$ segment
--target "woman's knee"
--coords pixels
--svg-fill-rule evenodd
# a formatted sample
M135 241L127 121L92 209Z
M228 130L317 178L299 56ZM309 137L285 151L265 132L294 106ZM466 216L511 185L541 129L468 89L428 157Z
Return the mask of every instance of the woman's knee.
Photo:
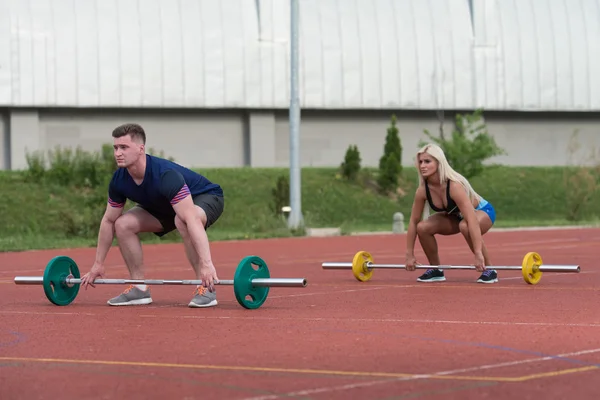
M491 228L492 224L490 219L488 215L482 211L476 211L478 226L482 235L484 235ZM461 233L466 239L470 238L469 226L466 220L463 219L459 224L459 228Z
M419 222L416 227L417 234L420 236L425 235L434 235L436 232L434 224L431 224L429 221L425 220Z
M467 239L469 239L470 236L468 224L467 224L466 220L462 220L459 224L459 229L462 235Z

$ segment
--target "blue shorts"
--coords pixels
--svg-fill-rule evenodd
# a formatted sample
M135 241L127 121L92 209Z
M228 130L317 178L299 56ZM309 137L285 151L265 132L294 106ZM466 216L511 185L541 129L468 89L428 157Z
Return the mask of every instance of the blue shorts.
M484 199L481 199L480 202L475 210L481 210L485 212L489 217L493 225L495 223L496 217L496 213L494 208L491 203ZM458 218L461 222L464 218L463 216L460 212L459 214L455 214Z
M485 212L489 217L493 225L495 223L496 217L496 213L494 208L491 203L482 198L476 210L481 210Z

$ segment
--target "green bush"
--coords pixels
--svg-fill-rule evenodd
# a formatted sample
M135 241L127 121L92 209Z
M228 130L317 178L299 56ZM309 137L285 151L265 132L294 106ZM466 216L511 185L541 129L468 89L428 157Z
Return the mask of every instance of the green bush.
M395 154L397 161L399 165L399 174L401 174L402 168L402 147L399 135L399 131L397 127L397 118L394 114L391 117L390 125L387 130L385 141L383 154L380 158L379 165L379 169L382 170L384 169L384 164L388 162L389 154Z
M380 192L384 194L388 194L393 192L397 189L399 181L400 169L400 165L397 159L397 155L394 153L389 153L386 158L382 160L383 162L377 178L377 182L380 188Z
M0 251L87 246L95 246L100 218L106 205L106 188L101 187L96 190L64 187L55 184L26 182L22 171L0 171L0 213L3 219L0 234ZM406 167L400 182L406 195L390 196L377 195L376 191L336 179L336 168L302 168L302 210L308 227L340 227L344 233L361 231L390 230L392 215L399 210L408 216L416 187L418 172L414 167ZM570 187L563 180L564 167L527 167L487 166L481 175L473 178L472 184L496 208L498 215L495 227L505 227L573 224L564 217L571 205L564 203ZM278 176L287 176L288 168L216 168L197 171L222 186L226 197L224 213L207 233L212 240L242 239L289 236L294 235L280 217L274 215L272 191ZM596 191L578 210L579 221L597 224L600 220L600 212L595 205L600 203L600 191ZM181 241L176 232L159 239L152 234L142 235L142 241L151 243ZM133 206L129 201L125 208Z
M346 151L344 160L340 166L342 175L348 180L355 181L360 171L361 167L361 161L360 153L356 145L350 145Z
M290 194L289 177L286 175L281 175L277 178L275 187L272 190L272 204L273 210L277 216L283 215L283 207L288 206L290 201Z
M381 193L387 194L396 190L398 186L399 177L402 173L402 147L397 126L397 119L395 115L391 115L390 125L387 130L384 147L384 151L379 161L379 171L376 179Z
M100 152L91 152L83 150L79 147L74 149L57 147L48 151L46 156L40 151L26 154L26 158L28 166L25 176L28 181L53 183L63 186L71 186L94 188L105 185L108 179L117 168L112 152L112 146L104 144Z
M83 151L61 152L58 157L28 156L29 171L0 171L0 213L3 217L0 235L0 251L83 246L95 246L99 223L106 206L107 189L106 185L112 174L99 174L104 167L112 171L115 167L111 146L105 146L99 155L89 154L91 163L74 161L85 159ZM473 186L493 204L499 214L496 227L559 224L571 223L568 219L599 223L600 213L594 205L600 203L600 171L592 165L565 168L486 166L482 174L472 179ZM391 216L398 211L409 214L417 182L418 171L413 167L405 168L401 177L396 169L399 164L394 153L386 158L381 171L374 168L364 168L359 172L358 183L349 184L334 176L340 168L302 168L302 184L303 214L310 227L341 227L343 232L389 229ZM240 239L294 235L302 232L291 232L280 217L282 207L289 205L288 168L216 168L197 170L223 187L226 198L225 211L208 233L211 240ZM160 239L151 234L141 235L144 242L181 241L176 231ZM390 192L400 181L403 192L397 190L393 197L377 195L380 186ZM66 179L68 174L85 178ZM583 158L576 154L575 158L579 163ZM93 182L105 181L92 188ZM126 209L134 206L128 201ZM590 147L582 144L584 151Z
M58 146L44 153L39 151L25 154L28 167L24 172L25 182L44 183L53 188L50 197L60 197L56 192L63 191L77 192L77 200L81 205L77 212L73 212L71 207L63 207L59 204L46 212L56 214L58 225L51 227L64 233L65 237L93 237L97 235L99 224L106 207L108 185L113 174L118 167L114 158L113 146L105 143L98 152L82 151L81 147L73 148L62 148ZM155 151L150 148L147 153L151 154ZM159 157L165 157L161 151Z
M566 190L565 202L566 210L565 216L568 221L579 221L582 217L582 210L590 204L592 200L600 191L600 150L592 146L582 144L578 140L578 131L576 130L572 135L567 148L569 155L569 167L564 168L563 179ZM581 154L581 150L587 150L585 154Z

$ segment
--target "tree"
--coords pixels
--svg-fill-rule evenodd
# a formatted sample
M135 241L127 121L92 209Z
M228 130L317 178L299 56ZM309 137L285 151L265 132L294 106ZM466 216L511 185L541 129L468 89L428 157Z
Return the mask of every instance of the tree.
M397 161L399 165L398 173L401 174L402 170L402 147L399 135L399 131L397 127L397 119L395 115L392 115L390 125L387 130L387 134L385 140L384 148L384 152L379 162L379 169L382 170L384 169L384 165L387 161L389 154L394 153Z
M442 129L440 129L440 137L435 137L426 130L424 132L430 140L442 148L450 165L468 179L478 175L483 171L484 167L483 163L490 158L499 155L507 154L506 152L496 144L494 137L489 134L485 123L483 119L483 111L479 109L470 114L457 114L455 118L455 128L451 134L450 139L445 137ZM419 141L419 147L425 146L426 142Z

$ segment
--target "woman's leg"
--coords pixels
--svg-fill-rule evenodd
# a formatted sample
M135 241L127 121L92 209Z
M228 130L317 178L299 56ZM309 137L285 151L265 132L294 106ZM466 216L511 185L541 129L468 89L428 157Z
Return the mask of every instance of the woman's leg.
M460 232L459 226L457 218L440 213L437 213L422 221L417 224L417 234L422 248L426 255L430 265L440 265L437 242L434 235L438 234L443 235L452 235Z
M490 218L487 213L481 210L475 210L482 236L489 231L493 224ZM459 224L459 229L461 233L465 238L472 252L474 252L473 244L471 239L467 222L463 219ZM491 265L489 257L485 243L482 237L482 250L484 256L485 266Z
M446 236L456 234L460 232L458 219L454 216L450 216L441 213L437 213L422 221L417 224L417 234L421 245L430 265L441 265L438 251L438 247L435 235L438 234ZM426 270L424 274L418 277L417 281L423 282L445 281L443 271L436 269Z
M493 223L488 214L484 211L480 210L475 210L482 236L489 231L493 224ZM486 269L476 281L480 283L494 283L498 281L497 272L492 269ZM459 228L461 233L465 238L471 250L474 251L474 250L468 227L466 220L462 220L459 224ZM482 238L482 251L484 258L484 262L486 266L491 266L491 262L489 256L485 243Z

